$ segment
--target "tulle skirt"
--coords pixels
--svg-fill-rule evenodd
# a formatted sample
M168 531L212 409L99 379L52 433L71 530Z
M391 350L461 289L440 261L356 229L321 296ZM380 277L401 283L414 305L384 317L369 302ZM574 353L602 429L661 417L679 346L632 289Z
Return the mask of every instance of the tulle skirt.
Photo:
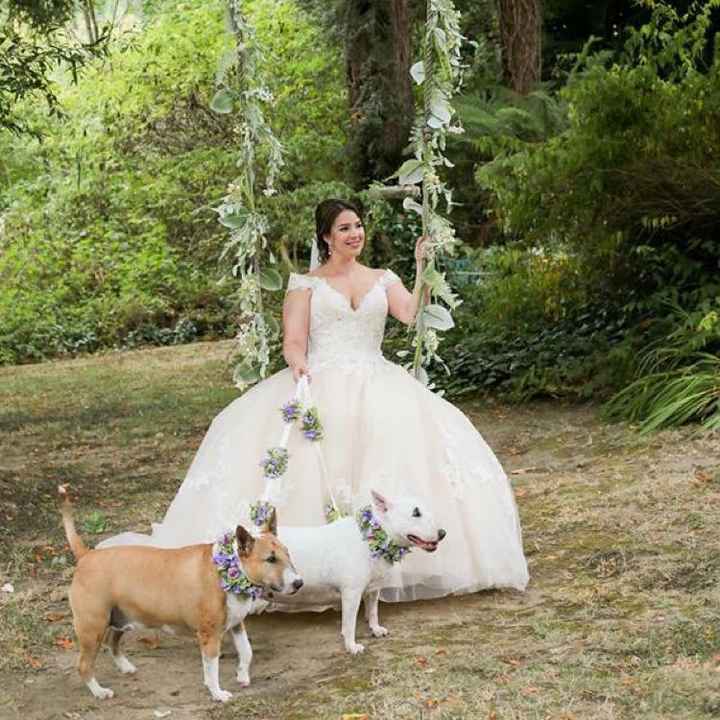
M311 393L325 432L323 440L314 444L293 427L288 440L289 463L278 504L279 525L308 526L326 523L325 510L331 491L342 508L352 510L367 503L372 488L391 497L406 494L422 499L448 534L434 554L428 554L416 549L395 565L381 596L386 601L410 600L470 592L493 587L524 589L529 579L517 509L507 477L490 448L462 412L415 380L406 370L383 359L374 362L344 367L326 367L312 372ZM151 535L127 533L105 540L102 546L139 543L167 547L214 541L223 531L247 520L248 505L261 497L266 486L260 462L269 448L277 445L285 428L279 408L294 396L295 386L291 372L286 369L263 381L226 407L213 421L178 492L161 523L154 524Z

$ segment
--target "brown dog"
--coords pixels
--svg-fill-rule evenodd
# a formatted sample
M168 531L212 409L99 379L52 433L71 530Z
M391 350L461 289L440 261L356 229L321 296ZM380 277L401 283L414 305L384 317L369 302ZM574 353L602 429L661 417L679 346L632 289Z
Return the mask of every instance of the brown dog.
M172 626L188 629L195 633L201 648L205 683L214 699L225 703L232 694L219 688L219 656L222 637L230 629L239 658L237 678L241 685L249 686L249 667L253 654L242 620L251 611L263 589L285 594L296 593L304 583L293 567L286 547L277 540L277 520L274 512L255 538L241 526L226 536L226 545L200 544L174 549L164 549L142 546L126 546L89 550L77 534L66 489L61 485L62 515L66 536L77 561L69 596L80 653L79 670L81 677L96 698L112 698L113 691L99 685L94 676L94 663L107 632L113 659L122 673L134 673L135 668L119 649L123 632L134 628ZM238 571L242 587L238 589Z

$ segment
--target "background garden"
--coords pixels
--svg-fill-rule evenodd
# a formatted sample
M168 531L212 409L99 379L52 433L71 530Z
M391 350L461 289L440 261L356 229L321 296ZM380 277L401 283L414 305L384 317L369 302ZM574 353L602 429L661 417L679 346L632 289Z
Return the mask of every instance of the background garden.
M431 378L454 397L482 390L521 400L541 395L612 399L609 414L643 421L649 427L695 418L719 426L720 339L717 222L720 211L720 86L715 34L720 27L717 3L546 0L460 0L465 82L453 103L466 132L449 139L447 179L457 204L450 217L462 244L442 268L463 299L454 330L445 336ZM14 364L107 349L233 337L241 315L238 286L221 255L227 235L215 212L238 168L233 116L210 111L220 59L228 41L224 2L13 0L3 3L0 156L0 363ZM412 248L420 223L397 201L379 200L366 190L374 181L385 181L403 161L415 110L409 68L420 51L424 3L411 0L250 0L242 4L266 57L260 71L274 98L267 120L286 151L276 196L262 198L271 250L282 273L307 268L313 203L329 195L359 198L368 211L370 240L365 262L398 270L410 283ZM387 340L390 354L408 344L403 331L395 326ZM269 303L279 311L279 293Z
M720 418L720 137L720 3L615 0L458 0L466 80L451 102L466 132L448 135L443 177L453 189L456 250L437 262L462 301L429 369L431 381L461 407L496 452L514 487L531 575L527 592L492 591L383 608L389 639L369 639L362 659L347 657L338 641L338 615L264 615L247 621L256 655L251 688L238 692L229 643L220 668L235 701L216 708L199 681L199 658L192 640L138 633L127 641L138 675L118 677L105 654L97 671L118 693L100 709L80 681L67 591L74 564L58 517L55 487L71 484L79 529L89 544L127 529L145 532L165 512L213 416L239 394L231 379L249 298L227 239L238 217L217 221L243 165L242 115L223 92L234 81L225 11L233 5L246 14L266 59L245 77L273 93L257 98L286 155L271 197L258 192L258 211L267 219L265 261L282 276L308 268L313 205L329 194L360 199L368 214L367 264L390 267L411 283L412 252L421 221L397 199L379 199L372 183L385 183L407 159L408 140L424 88L410 81L410 69L422 53L425 1L410 0L0 0L0 718L16 720L272 719L420 720L655 720L719 717L720 458L716 447ZM282 291L262 293L271 334L268 373L280 365L277 328ZM387 336L387 355L404 363L413 336L393 322ZM263 181L274 161L265 147L252 168Z

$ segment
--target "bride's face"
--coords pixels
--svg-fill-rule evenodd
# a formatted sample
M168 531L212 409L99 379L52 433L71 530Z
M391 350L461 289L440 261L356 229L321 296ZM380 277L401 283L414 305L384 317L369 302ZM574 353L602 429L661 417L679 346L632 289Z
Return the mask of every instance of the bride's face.
M330 234L324 237L331 250L331 255L340 259L353 259L359 256L364 246L365 236L363 224L357 214L350 210L343 210L334 221Z

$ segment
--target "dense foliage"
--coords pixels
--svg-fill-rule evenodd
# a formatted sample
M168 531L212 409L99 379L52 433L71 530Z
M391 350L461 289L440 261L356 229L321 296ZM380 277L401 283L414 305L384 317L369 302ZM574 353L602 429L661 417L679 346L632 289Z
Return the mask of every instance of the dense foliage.
M716 428L719 409L720 242L715 231L720 217L720 56L715 47L720 1L669 3L600 2L583 15L567 0L544 2L545 36L541 84L526 93L513 92L503 83L502 40L495 1L456 0L464 32L472 40L457 57L468 67L462 95L453 104L466 133L447 137L447 180L457 204L450 216L461 242L457 257L437 263L463 297L455 315L456 327L445 335L430 379L454 396L486 389L520 400L536 396L613 397L608 416L629 418L651 428L698 418ZM218 62L227 46L222 0L199 4L144 1L141 22L110 40L107 58L96 59L77 80L56 73L53 89L65 115L47 116L47 103L12 97L12 116L41 133L42 142L0 131L0 362L22 362L101 348L234 335L239 317L237 287L218 258L226 239L216 211L238 173L236 123L230 116L211 112ZM285 153L276 197L259 197L257 210L268 219L267 245L282 272L307 266L313 205L329 195L358 198L368 209L367 263L391 267L411 281L413 241L420 231L418 214L358 190L357 131L366 116L351 115L355 91L374 87L351 75L353 42L390 42L379 26L350 37L342 25L360 5L349 0L251 0L242 3L266 53L265 82L275 98L266 116ZM424 2L407 2L408 38L393 37L393 48L420 50ZM405 329L391 323L386 350L392 354L408 345ZM383 56L382 44L361 50L368 59ZM270 314L279 317L279 295L270 300Z
M5 207L0 256L0 362L13 362L44 358L63 353L144 342L176 342L233 332L233 303L218 282L221 229L211 208L217 204L234 174L230 123L209 111L218 59L226 41L222 3L209 6L175 8L154 14L142 31L117 40L109 59L85 74L78 85L66 87L61 98L68 118L45 120L43 142L0 135L2 154L7 157L5 184L0 184L0 208ZM341 165L343 127L331 113L321 114L320 108L334 106L343 95L332 51L318 52L321 39L292 3L257 2L249 4L270 55L271 83L279 89L273 120L282 130L288 149L288 183L323 181ZM297 98L318 112L297 113ZM296 56L307 56L307 62L289 62ZM27 116L36 112L32 106L25 106Z
M514 394L588 394L620 388L637 372L642 377L658 370L656 354L692 332L703 336L703 351L716 356L720 346L702 327L712 327L720 289L717 273L720 246L714 229L720 219L720 197L717 176L720 147L718 59L705 60L711 12L716 3L712 2L683 17L668 6L657 5L649 21L638 30L631 29L621 56L605 52L581 54L558 97L537 112L516 102L495 109L488 103L486 129L476 146L494 157L477 171L480 185L493 199L493 213L506 237L522 238L523 252L508 247L499 254L515 269L495 271L481 290L482 299L475 336L461 339L453 383L462 385L461 377L491 386L509 387ZM614 415L633 405L632 418L643 421L651 410L646 385L639 379L613 407ZM674 373L688 372L699 357L689 353L674 361ZM566 108L567 123L556 122L545 139L549 110ZM671 303L690 313L696 325L668 309ZM655 376L655 395L665 398L660 376ZM706 405L688 417L704 416L713 410ZM635 361L648 344L652 349L644 361ZM715 371L714 383L716 403L718 376ZM712 373L713 362L702 369Z

